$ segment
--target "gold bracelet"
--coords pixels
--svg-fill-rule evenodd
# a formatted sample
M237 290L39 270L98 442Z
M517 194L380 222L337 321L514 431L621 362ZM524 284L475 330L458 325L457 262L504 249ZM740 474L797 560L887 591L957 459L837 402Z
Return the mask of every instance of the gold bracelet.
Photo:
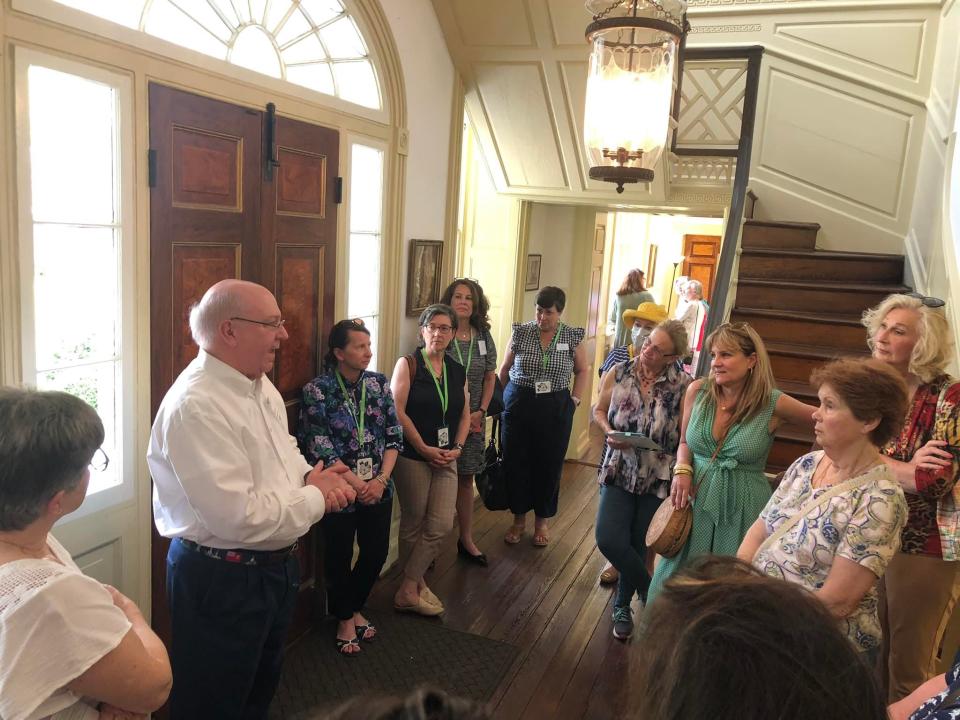
M692 478L693 473L689 470L685 468L680 468L674 470L674 476L691 476Z
M692 473L693 471L693 466L687 463L679 463L679 462L675 464L675 471L686 471Z
M385 489L388 485L388 480L383 473L374 478L374 481L380 482Z

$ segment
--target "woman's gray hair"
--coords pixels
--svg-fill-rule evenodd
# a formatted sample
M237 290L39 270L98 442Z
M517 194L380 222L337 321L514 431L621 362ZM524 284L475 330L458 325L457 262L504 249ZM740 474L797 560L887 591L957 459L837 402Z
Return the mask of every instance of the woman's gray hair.
M673 352L682 358L687 352L689 348L688 343L688 337L686 329L681 321L670 319L662 322L655 326L651 332L658 330L665 332L670 338L674 348Z
M94 453L104 442L104 427L93 407L66 392L0 387L0 474L0 531L21 531L40 517L47 502L61 490L72 490L77 486Z
M699 280L691 279L686 284L684 288L684 292L692 288L696 294L698 299L703 299L703 288L702 284Z
M212 347L219 331L220 324L224 321L242 314L243 304L236 292L231 292L229 288L215 286L206 292L201 299L190 308L189 317L189 323L192 337L199 347L206 350Z
M436 317L440 315L444 315L448 317L454 330L458 327L458 322L456 314L452 307L448 305L440 303L436 303L430 305L422 311L418 321L419 328L425 327ZM424 345L422 335L418 333L419 337L418 342L421 347Z

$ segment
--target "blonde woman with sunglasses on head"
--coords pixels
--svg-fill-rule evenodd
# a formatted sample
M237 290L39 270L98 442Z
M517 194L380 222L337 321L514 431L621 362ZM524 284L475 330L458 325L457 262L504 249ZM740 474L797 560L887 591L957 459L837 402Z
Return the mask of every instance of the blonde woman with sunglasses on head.
M891 703L907 695L935 674L936 654L960 592L960 494L957 487L960 447L960 384L944 372L954 349L949 326L940 308L944 301L913 294L894 294L863 315L873 356L896 370L907 383L909 402L906 420L896 437L882 448L885 460L905 493L908 509L907 523L902 532L900 551L893 556L884 579L887 623L883 630L888 642L888 690Z
M763 470L777 428L782 422L812 429L814 408L784 394L776 389L768 355L759 334L746 323L727 323L710 333L706 343L711 359L709 377L692 382L686 392L680 442L671 490L674 507L693 506L693 525L686 544L674 557L662 559L657 565L648 595L649 601L653 601L665 581L690 560L705 554L735 555L746 533L768 501L772 491Z

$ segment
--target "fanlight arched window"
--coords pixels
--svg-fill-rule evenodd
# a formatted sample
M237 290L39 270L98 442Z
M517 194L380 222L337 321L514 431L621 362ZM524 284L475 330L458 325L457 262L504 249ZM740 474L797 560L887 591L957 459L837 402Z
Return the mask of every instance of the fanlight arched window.
M355 22L339 0L55 0L60 3L266 75L278 78L370 108L380 109L382 105L376 74L363 39Z

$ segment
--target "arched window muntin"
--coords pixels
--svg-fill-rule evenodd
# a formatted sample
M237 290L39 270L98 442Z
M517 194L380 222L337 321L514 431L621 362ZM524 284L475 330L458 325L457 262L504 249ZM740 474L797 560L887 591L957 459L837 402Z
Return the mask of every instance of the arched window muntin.
M358 14L351 9L352 0L58 0L22 2L15 0L14 6L53 19L57 6L82 12L194 52L226 62L233 66L289 83L301 94L304 89L373 111L358 113L384 119L389 112L376 56L367 40ZM53 11L42 12L44 5Z

